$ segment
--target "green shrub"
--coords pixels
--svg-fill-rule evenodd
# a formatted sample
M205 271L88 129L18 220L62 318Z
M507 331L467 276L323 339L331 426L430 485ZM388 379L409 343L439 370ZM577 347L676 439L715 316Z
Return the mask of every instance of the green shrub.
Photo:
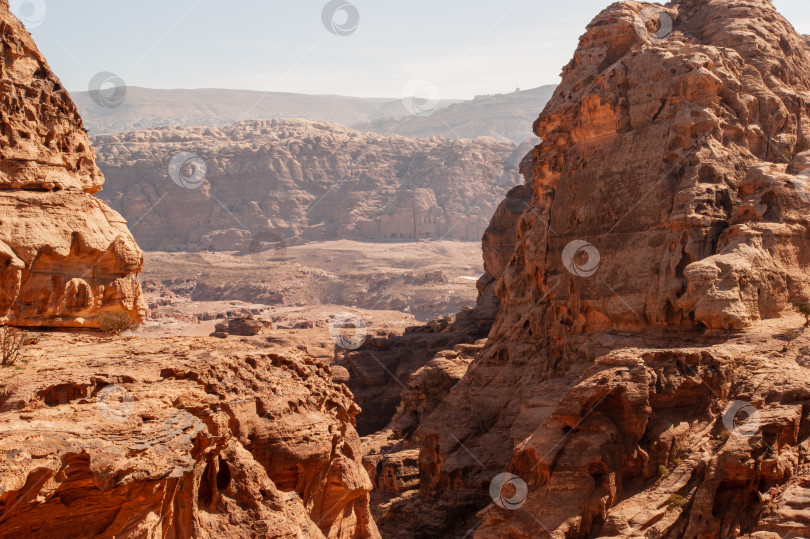
M664 465L659 465L658 470L659 476L663 478L668 476L670 474L670 470Z
M787 342L786 343L782 350L783 353L788 351L790 346L792 342L799 338L802 334L802 330L791 329L787 329L782 335Z
M673 494L669 496L667 502L667 506L669 509L678 508L682 508L686 506L688 502L686 498L681 495L677 494Z
M139 324L139 322L127 313L118 311L116 312L106 312L101 314L97 317L97 321L101 330L108 334L119 335L124 331L137 328Z
M449 316L445 316L434 319L427 324L431 331L431 332L438 333L443 332L451 326L453 322L453 318Z

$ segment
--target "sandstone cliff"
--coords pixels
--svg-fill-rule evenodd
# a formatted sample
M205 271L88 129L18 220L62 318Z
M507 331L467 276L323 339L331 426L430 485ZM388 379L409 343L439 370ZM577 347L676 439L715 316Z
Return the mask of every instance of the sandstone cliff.
M123 311L138 319L143 316L144 306L135 277L142 267L142 256L122 217L92 195L101 189L104 179L96 165L94 153L73 102L38 51L30 35L10 12L7 0L0 0L0 45L2 80L0 91L0 285L0 323L29 326L75 327L96 325L94 318L102 311Z
M493 211L507 190L521 180L513 164L515 145L482 138L472 140L416 139L362 133L339 125L298 120L245 121L225 128L164 128L93 137L107 181L103 197L133 223L132 230L141 245L148 250L186 250L249 251L265 243L339 239L446 239L479 240ZM174 175L168 170L173 158L179 167Z
M428 392L435 408L427 417L419 411L411 433L370 462L390 477L376 480L387 495L376 508L388 536L426 534L485 537L701 537L803 537L810 533L810 384L807 324L793 308L810 300L808 190L810 164L810 46L766 1L680 0L663 7L629 1L611 5L589 25L557 91L534 126L543 141L531 154L531 202L516 224L516 246L502 266L495 242L484 243L500 307L486 346L445 398ZM420 410L404 401L401 410ZM423 377L412 377L415 390Z

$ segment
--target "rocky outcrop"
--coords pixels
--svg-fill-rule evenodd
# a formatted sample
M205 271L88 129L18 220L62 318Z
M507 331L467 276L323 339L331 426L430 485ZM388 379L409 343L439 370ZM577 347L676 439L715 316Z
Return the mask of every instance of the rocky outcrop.
M810 46L767 2L677 1L663 7L628 1L609 6L588 27L556 93L534 126L543 141L531 154L531 202L517 221L515 246L494 285L501 304L487 344L449 395L415 427L409 438L418 445L418 491L409 478L407 494L393 494L377 507L382 529L399 529L401 534L490 537L803 537L810 528L808 438L810 431L806 324L792 308L810 299L808 194L806 162L810 129ZM498 268L497 241L486 246L489 268Z
M180 338L115 340L45 333L25 353L29 361L17 370L0 370L0 537L312 537L345 538L380 537L369 512L368 495L372 485L360 461L360 444L352 422L358 410L346 388L332 383L329 367L292 348L270 348L260 339L238 342Z
M417 139L363 133L337 125L296 120L245 121L225 128L164 128L93 137L107 181L103 197L133 223L133 234L147 250L205 250L254 252L281 249L300 240L358 239L373 240L457 239L478 241L499 201L509 188L519 183L519 174L509 160L516 146L483 138L471 140Z
M142 267L142 255L122 217L93 196L105 181L96 165L94 153L73 102L37 49L30 35L10 12L7 0L0 0L0 25L3 29L0 39L3 83L0 89L0 229L0 323L25 326L76 327L97 327L96 317L104 311L125 311L138 320L143 317L145 309L135 277Z
M270 322L263 321L245 317L237 317L215 325L215 332L210 335L213 337L226 338L231 335L238 336L254 336L259 334L266 328L272 325Z

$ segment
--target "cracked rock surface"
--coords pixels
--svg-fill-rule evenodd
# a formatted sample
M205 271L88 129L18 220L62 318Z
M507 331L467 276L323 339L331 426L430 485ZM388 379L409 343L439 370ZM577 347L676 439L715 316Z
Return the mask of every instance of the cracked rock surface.
M101 339L89 336L42 333L17 369L0 369L0 537L265 537L379 537L367 505L372 483L361 463L360 445L352 417L359 411L345 387L332 383L329 368L296 349L268 345L262 338L222 341L215 339Z

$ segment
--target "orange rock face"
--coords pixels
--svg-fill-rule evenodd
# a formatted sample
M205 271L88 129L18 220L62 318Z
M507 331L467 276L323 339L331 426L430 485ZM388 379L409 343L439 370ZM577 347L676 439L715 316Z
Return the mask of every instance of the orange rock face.
M372 485L362 465L359 440L352 424L358 410L346 388L332 383L329 369L294 349L268 348L262 339L240 342L211 339L111 339L43 333L38 344L28 349L20 370L0 369L0 537L285 537L380 537L369 512L368 495Z
M139 320L145 311L136 277L142 266L142 254L128 230L122 217L92 195L101 189L104 179L96 165L94 153L73 102L38 51L31 37L9 10L7 0L0 2L0 46L2 78L0 89L0 224L0 323L24 326L93 327L98 314L105 311L124 311Z
M487 345L448 396L407 435L419 448L419 489L380 504L381 528L447 536L584 538L589 537L802 537L810 535L810 500L808 334L793 306L810 300L810 198L806 190L810 141L810 46L767 2L675 1L664 8L630 1L612 4L589 25L556 93L534 126L542 142L531 154L532 201L517 221L515 247L499 273L498 247L512 242L485 241L487 263L501 305ZM411 472L392 456L387 474L403 467L407 481L382 480L383 486L412 485Z

